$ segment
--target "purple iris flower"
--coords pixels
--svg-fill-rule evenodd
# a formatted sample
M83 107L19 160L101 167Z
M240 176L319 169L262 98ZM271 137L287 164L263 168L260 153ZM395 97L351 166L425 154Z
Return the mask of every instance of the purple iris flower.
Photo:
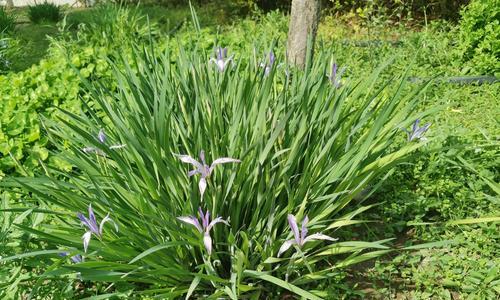
M196 168L193 170L188 172L188 178L196 174L200 174L201 178L199 182L199 188L202 198L207 186L206 178L210 176L213 170L217 165L227 163L238 163L242 161L232 158L225 157L214 160L210 166L206 164L204 151L202 150L199 156L201 163L188 155L183 155L173 154L176 156L184 163L188 163L194 166Z
M80 263L84 261L84 259L82 255L78 254L77 255L71 256L70 259L73 263ZM63 257L67 257L69 254L69 252L61 252L63 253L59 253L59 256Z
M332 64L331 71L330 75L328 77L330 81L336 88L340 88L342 86L341 81L341 77L345 71L345 69L347 68L343 67L339 70L338 71L338 66L336 62L333 62Z
M227 57L227 48L217 47L216 52L215 50L216 58L212 58L211 57L210 62L215 63L217 67L220 72L223 72L232 61L232 56L228 58Z
M264 68L264 72L265 76L268 76L270 73L274 65L276 59L273 51L271 50L269 53L268 58L268 62L263 63L262 62L260 66Z
M86 153L94 153L103 156L105 156L105 153L101 149L93 147L85 147L81 150ZM97 137L98 141L102 144L105 144L107 137L103 129L101 129L98 134ZM117 145L113 145L109 146L109 149L118 149L122 148L126 146L126 144L115 144Z
M203 241L206 249L209 255L211 254L212 250L212 239L210 235L210 231L215 224L219 223L223 223L229 226L229 223L221 217L217 217L210 222L210 214L207 209L205 215L200 207L198 211L201 220L201 224L195 216L186 216L178 217L179 220L194 226L199 232L204 234Z
M308 232L307 227L309 220L306 215L302 222L301 230L300 233L298 227L297 223L296 218L293 214L288 214L288 222L294 237L294 239L288 240L284 242L280 248L277 256L279 257L280 255L289 249L292 245L296 245L301 249L307 242L317 240L325 240L334 241L339 240L320 233L316 233L309 236L307 236Z
M77 217L81 220L82 224L88 228L88 230L82 237L84 249L86 253L92 234L96 235L100 240L102 237L103 229L103 225L107 222L111 222L115 225L115 229L118 233L118 227L116 223L109 217L109 212L103 219L98 226L91 204L89 204L88 212L90 217L86 218L82 213L77 213Z
M419 127L420 119L416 119L412 126L412 127L411 131L406 130L408 129L402 128L406 133L407 135L408 142L410 142L417 139L424 141L427 139L423 136L427 130L428 130L431 125L431 123L430 122L421 127Z

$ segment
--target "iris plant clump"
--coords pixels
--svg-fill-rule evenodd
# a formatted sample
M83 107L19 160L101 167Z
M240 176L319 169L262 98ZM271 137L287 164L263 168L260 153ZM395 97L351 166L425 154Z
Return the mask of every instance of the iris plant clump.
M49 128L63 155L79 171L70 173L48 170L43 179L17 178L15 183L27 189L56 215L61 211L80 211L83 202L88 206L88 217L79 212L78 217L87 230L82 238L85 254L93 234L104 244L85 257L87 262L77 265L82 280L100 281L109 287L122 280L131 283L130 294L169 299L180 298L280 298L284 290L308 299L335 298L326 291L309 291L332 282L332 273L351 264L388 253L388 241L338 241L325 233L334 232L340 238L349 225L364 223L356 217L368 208L355 199L368 186L373 186L399 163L411 159L420 144L406 143L399 148L391 147L401 135L400 126L415 118L420 89L406 93L404 77L396 92L379 80L380 69L354 83L349 79L342 80L342 93L337 92L343 71L325 63L331 55L330 49L320 49L310 67L302 71L286 65L288 73L271 71L280 61L280 55L271 51L263 67L257 57L235 64L233 72L219 76L234 59L227 56L227 48L217 48L216 56L210 60L217 68L208 67L206 57L196 52L155 52L156 46L135 48L133 65L124 57L113 68L117 84L109 89L100 82L88 82L89 111L78 116L68 113L69 122ZM73 249L79 230L72 224L58 223L57 231L52 224L25 229L55 249ZM228 153L233 157L245 158L236 172L221 172L211 197L206 197L208 179L216 173L218 164L241 163L237 158L220 157L207 164L204 150L200 152L198 160L186 154L191 149L205 149L209 153ZM128 145L108 145L103 129L93 138L82 128L94 128L105 121L108 127ZM103 242L103 224L113 222L120 236ZM410 141L421 138L430 125L418 126L418 119L408 137ZM102 150L124 148L106 160L90 159L87 153L104 154ZM75 274L72 266L58 266L45 277ZM117 224L107 214L98 224L92 206L112 212ZM181 162L191 165L188 176L200 176L197 189L181 174L187 171ZM195 237L178 225L179 221L192 226L201 235ZM295 253L286 253L292 246L303 256L297 260ZM295 215L305 216L299 229ZM92 146L78 152L82 141ZM66 151L68 142L74 146L73 151ZM329 80L325 80L326 69L331 70ZM202 243L204 247L184 247ZM431 111L418 113L422 118ZM190 213L198 209L198 216Z

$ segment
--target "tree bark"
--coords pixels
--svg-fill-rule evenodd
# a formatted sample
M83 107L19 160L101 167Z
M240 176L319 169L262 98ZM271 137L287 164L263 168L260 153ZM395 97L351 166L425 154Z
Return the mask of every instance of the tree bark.
M312 52L315 40L320 16L320 0L293 0L291 10L287 47L287 57L290 62L298 67L303 69L305 66L307 54L308 39L312 41L311 48Z

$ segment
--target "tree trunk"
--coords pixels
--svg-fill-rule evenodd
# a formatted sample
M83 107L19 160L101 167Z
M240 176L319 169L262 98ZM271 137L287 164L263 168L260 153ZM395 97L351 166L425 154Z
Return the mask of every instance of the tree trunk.
M306 60L308 39L312 41L311 48L312 52L318 27L320 12L320 0L293 0L292 3L288 36L287 49L287 57L290 62L300 68L304 69Z

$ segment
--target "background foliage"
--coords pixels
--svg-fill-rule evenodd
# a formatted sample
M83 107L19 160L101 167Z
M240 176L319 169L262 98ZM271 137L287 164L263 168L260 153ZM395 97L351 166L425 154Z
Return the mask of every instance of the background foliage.
M474 1L463 10L462 14L462 18L460 22L460 46L462 50L462 55L464 60L472 62L473 68L476 71L492 74L498 74L500 71L500 10L498 1L493 0L485 1Z

